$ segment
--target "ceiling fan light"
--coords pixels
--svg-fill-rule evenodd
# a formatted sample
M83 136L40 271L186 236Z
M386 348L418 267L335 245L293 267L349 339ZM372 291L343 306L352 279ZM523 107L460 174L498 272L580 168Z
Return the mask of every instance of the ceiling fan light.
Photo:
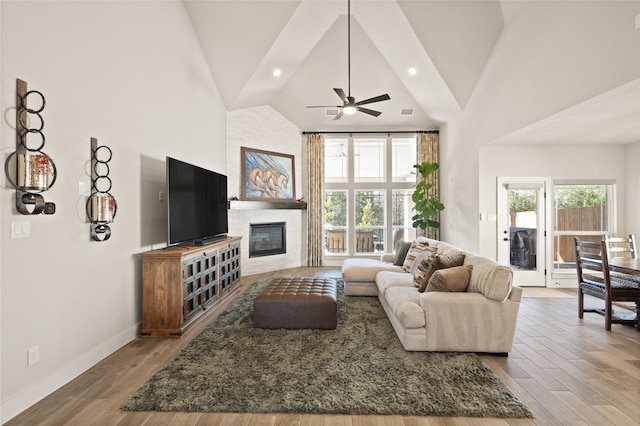
M343 109L343 113L349 115L354 114L356 111L356 107L354 106L348 105L350 106L345 106Z

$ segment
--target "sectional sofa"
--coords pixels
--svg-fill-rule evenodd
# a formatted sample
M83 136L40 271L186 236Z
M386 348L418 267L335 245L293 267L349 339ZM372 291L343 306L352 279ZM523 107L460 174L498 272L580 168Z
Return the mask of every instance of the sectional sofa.
M423 256L413 261L423 266L435 257L456 256L463 260L461 266L437 270L428 278L429 282L423 292L419 291L415 277L420 275L418 267L414 264L407 268L407 261L403 265L391 263L395 260L395 255L384 255L380 260L355 258L345 260L342 267L346 296L377 296L404 348L409 351L446 351L491 353L507 355L512 348L522 293L522 289L512 284L513 274L511 268L479 255L465 251L443 242L420 237L412 245L429 245L430 257ZM454 277L456 282L450 285L447 277ZM435 281L438 285L432 286Z

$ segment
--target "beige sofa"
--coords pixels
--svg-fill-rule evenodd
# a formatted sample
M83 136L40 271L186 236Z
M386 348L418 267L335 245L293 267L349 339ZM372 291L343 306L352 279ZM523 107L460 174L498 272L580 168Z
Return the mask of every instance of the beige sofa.
M419 237L418 242L427 242L439 252L464 253L464 266L473 265L467 290L463 292L419 292L413 281L413 275L392 263L395 256L384 255L381 260L365 259L348 259L343 263L342 272L345 283L345 294L353 296L377 296L404 348L410 351L443 351L495 353L505 355L511 352L522 293L522 289L512 285L512 268L497 263L490 259L473 253L465 252L446 243Z

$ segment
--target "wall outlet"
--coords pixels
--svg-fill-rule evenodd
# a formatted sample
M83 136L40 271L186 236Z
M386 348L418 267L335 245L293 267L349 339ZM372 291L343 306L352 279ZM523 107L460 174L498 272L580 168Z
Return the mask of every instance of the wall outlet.
M33 365L39 361L39 346L35 346L35 347L29 349L28 352L27 366L31 366Z

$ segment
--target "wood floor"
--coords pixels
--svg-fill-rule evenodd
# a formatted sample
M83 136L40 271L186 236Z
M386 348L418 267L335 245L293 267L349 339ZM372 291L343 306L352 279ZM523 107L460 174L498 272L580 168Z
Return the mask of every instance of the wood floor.
M577 319L577 299L524 298L521 305L514 349L508 358L483 356L483 360L536 415L533 420L384 416L338 416L320 415L124 412L118 407L156 371L172 358L205 324L199 324L180 339L136 339L73 381L11 420L6 425L280 425L394 425L403 426L438 425L638 425L640 421L640 333L631 327L614 324L611 332L604 331L604 317L586 314L584 320ZM329 268L296 268L284 271L241 278L243 287L248 287L257 279L267 276L340 276L339 271ZM588 303L594 305L600 302L592 298Z

